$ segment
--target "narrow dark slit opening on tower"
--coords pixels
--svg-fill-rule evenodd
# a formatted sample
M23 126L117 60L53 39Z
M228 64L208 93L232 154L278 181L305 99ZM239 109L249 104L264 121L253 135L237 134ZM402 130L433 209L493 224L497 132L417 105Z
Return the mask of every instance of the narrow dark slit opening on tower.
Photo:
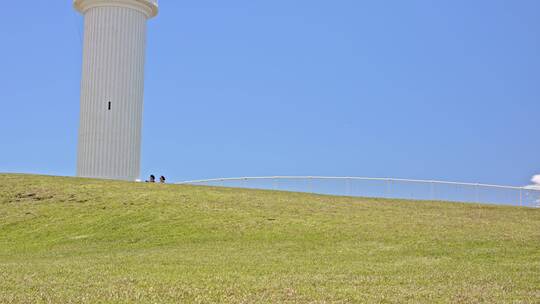
M111 110L111 103L109 100L108 105L108 110Z

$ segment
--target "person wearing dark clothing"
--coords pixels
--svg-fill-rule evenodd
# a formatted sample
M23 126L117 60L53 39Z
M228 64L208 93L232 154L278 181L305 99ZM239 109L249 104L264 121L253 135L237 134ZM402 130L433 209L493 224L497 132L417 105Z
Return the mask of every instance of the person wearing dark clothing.
M164 184L166 182L166 178L163 176L161 176L160 179L160 183Z
M154 175L150 175L150 179L147 181L145 182L155 183L155 176Z

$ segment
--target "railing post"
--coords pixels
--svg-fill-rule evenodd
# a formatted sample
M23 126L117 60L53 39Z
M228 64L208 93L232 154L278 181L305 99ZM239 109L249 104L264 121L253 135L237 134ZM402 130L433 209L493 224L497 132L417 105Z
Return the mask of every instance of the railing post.
M475 186L475 199L476 203L480 203L479 200L479 186L477 183Z

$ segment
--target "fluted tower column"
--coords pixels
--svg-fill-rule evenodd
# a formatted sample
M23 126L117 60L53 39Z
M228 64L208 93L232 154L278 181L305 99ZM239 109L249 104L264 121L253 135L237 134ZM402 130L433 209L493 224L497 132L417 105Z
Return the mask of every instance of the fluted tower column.
M158 14L157 0L74 0L74 7L84 15L84 39L82 72L77 170L77 176L84 177L126 180L137 180L140 175L140 160L144 83L144 71L146 40L146 21Z

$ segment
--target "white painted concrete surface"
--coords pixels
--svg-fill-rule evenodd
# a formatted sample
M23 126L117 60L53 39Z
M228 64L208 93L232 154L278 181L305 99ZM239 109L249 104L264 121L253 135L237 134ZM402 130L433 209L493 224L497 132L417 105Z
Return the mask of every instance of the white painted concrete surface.
M146 40L146 21L157 14L157 5L155 1L147 0L74 0L74 7L84 14L84 38L81 92L81 104L78 151L77 176L84 177L126 180L137 180L140 175L140 158L144 84L144 71Z

